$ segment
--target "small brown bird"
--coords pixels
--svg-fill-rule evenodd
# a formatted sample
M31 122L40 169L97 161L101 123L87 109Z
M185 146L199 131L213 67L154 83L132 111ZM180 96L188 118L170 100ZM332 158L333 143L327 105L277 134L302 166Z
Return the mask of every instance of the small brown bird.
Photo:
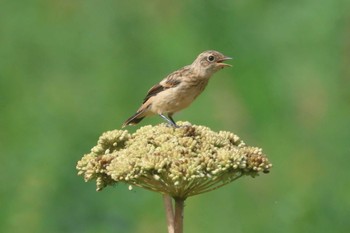
M189 106L195 99L205 88L211 76L217 71L227 66L232 66L223 62L230 59L232 59L214 50L210 50L199 54L192 64L184 67L170 74L159 83L153 86L148 92L141 106L134 115L126 120L122 127L129 125L134 125L140 122L145 117L158 114L172 126L174 127L178 127L172 117L173 114Z

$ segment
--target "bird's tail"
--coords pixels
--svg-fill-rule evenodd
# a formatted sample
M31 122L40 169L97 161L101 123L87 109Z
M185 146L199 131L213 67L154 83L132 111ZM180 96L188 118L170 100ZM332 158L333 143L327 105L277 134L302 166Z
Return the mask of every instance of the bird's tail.
M134 115L127 119L122 126L122 128L123 128L128 125L135 125L139 123L145 116L143 115L144 111L140 110L142 111L137 111Z

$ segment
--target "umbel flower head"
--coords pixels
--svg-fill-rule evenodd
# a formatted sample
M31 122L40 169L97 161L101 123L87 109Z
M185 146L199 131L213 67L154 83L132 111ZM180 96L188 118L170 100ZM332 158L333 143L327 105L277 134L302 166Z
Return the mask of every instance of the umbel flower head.
M144 126L132 134L125 130L114 130L103 133L96 146L92 148L90 153L85 155L77 164L78 174L84 176L85 181L96 180L98 191L109 185L113 185L120 182L169 195L175 198L185 198L213 190L229 183L245 175L254 177L261 172L268 173L272 166L260 148L247 146L239 137L232 133L224 131L215 132L204 126L191 125L187 122L178 122L180 128L173 128L163 124L152 126Z

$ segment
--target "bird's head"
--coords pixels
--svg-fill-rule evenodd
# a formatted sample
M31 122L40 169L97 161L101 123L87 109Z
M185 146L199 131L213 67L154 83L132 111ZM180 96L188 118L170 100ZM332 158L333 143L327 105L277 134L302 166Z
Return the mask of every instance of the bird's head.
M217 71L225 67L229 67L232 65L224 63L224 61L233 59L224 55L219 52L213 50L209 50L201 53L192 64L194 68L204 76L210 76Z

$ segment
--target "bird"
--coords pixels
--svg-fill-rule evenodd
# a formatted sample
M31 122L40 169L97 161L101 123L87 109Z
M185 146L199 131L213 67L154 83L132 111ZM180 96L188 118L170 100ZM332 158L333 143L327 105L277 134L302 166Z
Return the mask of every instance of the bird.
M233 58L226 56L219 52L214 50L208 50L199 54L193 63L171 73L158 83L151 88L149 90L141 105L134 115L133 115L126 120L122 126L122 128L128 125L135 125L137 124L146 117L154 115L158 115L164 119L172 127L177 128L178 126L172 117L175 113L188 107L203 91L207 85L209 80L214 73L226 67L231 67L231 65L223 62Z

